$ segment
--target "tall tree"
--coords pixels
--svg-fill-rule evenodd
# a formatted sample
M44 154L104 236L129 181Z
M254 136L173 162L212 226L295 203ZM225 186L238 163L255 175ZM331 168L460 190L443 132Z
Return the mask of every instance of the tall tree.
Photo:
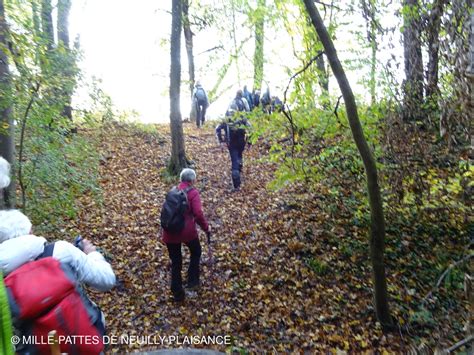
M8 27L5 16L4 1L0 0L0 155L4 157L9 163L13 165L14 159L14 125L12 111L12 87L7 50L8 46ZM0 209L5 208L10 208L14 207L15 197L15 189L14 178L11 183L5 190L0 198Z
M438 84L439 76L439 56L441 20L447 0L434 0L429 16L426 30L428 50L428 60L426 74L426 98L431 108L437 108L437 95L439 92Z
M69 15L71 7L71 0L58 0L58 4L57 8L58 12L57 31L58 44L62 44L66 50L70 50L69 27Z
M188 63L189 87L190 91L190 95L192 104L190 112L190 121L195 123L196 119L197 110L192 97L194 89L195 77L195 68L193 48L193 33L191 29L191 25L189 15L189 6L190 8L189 0L183 0L182 6L183 16L183 27Z
M191 25L189 15L189 0L183 0L182 6L183 8L183 28L185 40L186 52L187 52L188 64L189 81L190 95L192 95L194 89L195 77L195 69L193 49L193 33L191 29Z
M304 0L305 5L314 26L323 45L332 70L337 80L345 102L347 115L354 140L362 159L366 171L369 200L371 215L371 226L370 251L373 270L374 294L377 318L384 327L388 328L392 327L393 322L390 314L384 262L384 250L385 226L382 199L378 182L378 177L376 165L371 151L367 143L358 115L357 107L353 93L343 68L339 60L336 50L322 19L315 5L312 0Z
M370 70L370 79L369 84L371 100L371 104L374 105L376 101L376 78L377 56L378 43L377 42L377 27L378 25L376 17L376 5L375 0L361 0L363 15L367 22L367 39L369 43L371 49Z
M42 35L47 47L48 51L52 51L54 47L54 32L52 12L53 8L50 0L42 0L41 13Z
M180 96L181 74L180 50L181 46L182 11L182 5L181 0L172 0L172 17L171 40L171 55L170 78L170 124L172 143L172 147L169 168L170 172L177 175L187 164L181 114L180 109Z
M71 0L58 0L58 12L57 31L58 45L64 49L64 56L65 62L61 69L62 73L65 78L63 94L65 103L63 109L62 116L72 121L72 109L71 105L75 82L73 72L73 68L75 65L73 56L70 49L69 28L69 15L71 7Z
M264 68L264 34L265 14L266 4L265 0L257 0L257 8L255 12L256 19L255 20L255 40L254 63L254 79L253 88L261 88L263 78Z
M403 85L404 93L404 108L403 112L405 120L418 120L422 118L423 92L423 65L421 39L421 17L419 0L403 0L403 20L404 22L403 29L404 63L405 75L405 81Z

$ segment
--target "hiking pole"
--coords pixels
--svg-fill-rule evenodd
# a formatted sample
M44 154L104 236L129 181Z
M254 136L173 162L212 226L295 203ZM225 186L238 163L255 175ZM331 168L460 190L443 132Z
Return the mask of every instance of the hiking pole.
M216 293L214 292L216 281L213 264L215 263L215 261L211 245L210 232L207 232L206 235L207 235L208 253L206 263L210 275L209 280L210 278L210 290L212 294L212 306L213 312L215 315L215 308L217 303L216 300Z

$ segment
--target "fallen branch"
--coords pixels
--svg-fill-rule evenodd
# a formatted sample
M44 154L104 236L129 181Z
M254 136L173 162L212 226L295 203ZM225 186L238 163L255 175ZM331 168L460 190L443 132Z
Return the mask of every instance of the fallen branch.
M466 338L460 341L453 345L449 348L444 350L448 354L469 343L474 340L474 335L471 335Z
M434 292L438 290L440 286L444 279L452 269L472 258L474 257L474 254L470 254L468 255L462 259L450 265L442 274L438 280L434 288L422 299L421 303L423 304L432 296Z

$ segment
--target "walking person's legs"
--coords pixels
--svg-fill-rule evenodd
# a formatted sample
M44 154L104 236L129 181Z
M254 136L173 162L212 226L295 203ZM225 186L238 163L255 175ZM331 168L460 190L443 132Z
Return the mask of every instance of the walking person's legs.
M200 268L199 270L200 265L200 261L202 250L200 243L198 238L197 238L187 243L186 244L190 251L190 262L188 270L188 274L187 287L190 288L197 288L200 283Z
M182 266L182 262L181 243L166 243L167 247L171 261L171 290L175 301L180 301L184 300L185 294L182 285L182 278L181 274Z
M201 115L202 113L201 106L197 100L195 104L196 106L196 124L199 129L201 125Z
M205 117L207 108L205 104L202 105L201 116L201 125L203 125L205 121Z
M234 147L229 147L229 151L231 160L231 171L234 190L239 188L241 183L240 176L239 149Z
M238 149L238 153L237 158L239 166L239 171L242 172L243 164L243 153L245 149L245 144L244 146Z

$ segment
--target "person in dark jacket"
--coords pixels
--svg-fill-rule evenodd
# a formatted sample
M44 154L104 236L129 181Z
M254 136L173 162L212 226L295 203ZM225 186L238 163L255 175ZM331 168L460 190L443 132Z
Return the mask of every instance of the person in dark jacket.
M248 90L246 84L243 88L243 97L247 100L249 107L249 111L252 111L254 106L253 101L252 95Z
M231 160L231 170L233 186L234 191L237 191L240 187L241 183L241 179L240 177L243 166L243 152L247 143L250 147L250 143L247 140L247 134L246 129L250 126L246 118L241 115L232 105L226 113L226 121L216 127L216 136L222 147L226 147L228 148Z
M270 90L267 86L267 89L263 95L261 96L260 101L262 108L264 113L270 114L271 112L271 101Z
M190 188L187 193L188 204L188 208L184 215L185 221L185 227L179 234L172 234L163 230L162 240L166 244L171 262L171 290L175 301L183 301L185 297L185 293L182 286L182 260L181 245L184 244L189 248L191 254L187 277L187 288L193 290L199 288L200 282L200 272L199 268L201 253L201 247L196 226L197 223L210 239L210 231L208 223L203 213L199 192L193 186L196 180L196 174L194 170L190 169L183 169L180 175L181 182L178 186L178 190L184 190Z
M252 99L254 108L256 108L260 106L260 91L258 88L256 91L255 89L253 93L252 94Z
M209 102L208 97L206 92L199 81L197 81L195 87L193 95L194 104L196 105L196 124L199 129L204 123L205 119L206 111L209 106Z

